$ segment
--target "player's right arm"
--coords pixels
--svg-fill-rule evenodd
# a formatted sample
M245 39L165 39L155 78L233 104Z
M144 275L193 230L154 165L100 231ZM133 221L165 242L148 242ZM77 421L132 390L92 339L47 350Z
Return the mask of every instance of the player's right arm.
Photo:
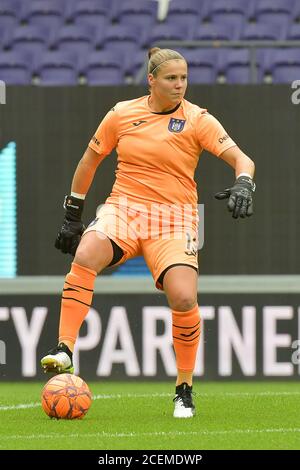
M93 180L96 171L99 165L107 155L109 155L116 146L118 141L118 136L119 120L117 111L113 107L107 114L101 122L95 133L91 139L87 148L83 156L79 162L74 174L71 188L71 192L85 196L88 192Z
M65 213L64 221L55 241L55 247L65 253L69 253L74 256L82 235L85 229L82 219L82 215L85 197L88 192L93 180L96 171L99 165L102 161L112 150L117 145L118 137L118 114L112 109L102 121L78 164L73 177L71 188L71 194L65 197L64 205Z
M104 154L102 158L91 148L88 146L83 155L83 156L79 162L74 174L71 187L71 193L81 194L85 196L88 192L93 180L94 176L99 165L102 161L105 156Z

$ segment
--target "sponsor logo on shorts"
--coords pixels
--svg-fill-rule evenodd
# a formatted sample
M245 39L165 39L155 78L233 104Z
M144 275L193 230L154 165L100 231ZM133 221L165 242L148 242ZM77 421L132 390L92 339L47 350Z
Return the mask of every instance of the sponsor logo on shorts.
M168 129L171 133L172 132L178 133L182 131L184 127L186 121L184 120L179 119L171 118L169 122Z

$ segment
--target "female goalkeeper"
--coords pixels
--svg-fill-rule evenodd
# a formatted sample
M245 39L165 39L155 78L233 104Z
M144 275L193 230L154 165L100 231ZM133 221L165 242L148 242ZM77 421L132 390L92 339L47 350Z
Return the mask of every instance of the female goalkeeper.
M242 152L217 120L204 109L185 100L188 73L186 60L178 52L167 49L152 48L149 52L148 75L150 94L136 99L117 103L107 114L99 125L75 171L70 194L65 199L65 220L54 245L63 252L75 255L70 271L67 275L63 289L60 318L58 346L51 350L41 361L42 366L47 372L73 372L72 353L80 327L88 312L92 301L95 278L105 267L118 265L133 257L143 255L157 287L164 291L171 311L173 340L178 373L174 401L174 417L187 418L195 415L195 408L192 398L192 378L200 336L200 316L197 301L197 278L198 274L197 255L197 195L194 173L201 153L204 148L230 165L235 170L235 181L232 187L216 195L218 199L228 199L228 208L234 218L250 216L253 211L252 207L254 164L251 159ZM85 197L88 192L99 164L115 147L118 155L118 166L112 192L98 212L96 218L86 230L81 220Z

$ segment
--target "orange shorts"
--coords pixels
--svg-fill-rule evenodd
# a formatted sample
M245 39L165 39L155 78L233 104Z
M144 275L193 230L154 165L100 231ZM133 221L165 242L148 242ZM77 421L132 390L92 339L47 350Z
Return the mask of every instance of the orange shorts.
M167 224L149 217L144 213L138 212L127 207L123 207L110 204L103 204L97 211L96 219L89 225L84 234L90 231L94 231L98 232L99 236L103 234L112 240L123 250L124 256L116 263L112 266L117 266L132 258L139 256L143 256L155 282L157 288L163 290L162 284L159 282L159 278L164 271L172 265L181 264L190 266L198 270L197 243L197 232L195 224L180 225L179 223Z

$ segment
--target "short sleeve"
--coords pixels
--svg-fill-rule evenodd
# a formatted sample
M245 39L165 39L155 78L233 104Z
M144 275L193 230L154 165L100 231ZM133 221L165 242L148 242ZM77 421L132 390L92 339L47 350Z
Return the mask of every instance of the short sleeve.
M202 148L219 157L223 152L231 147L235 146L236 144L230 137L219 121L213 116L207 112L199 114L196 125L196 131L197 137Z
M106 115L101 122L92 138L89 143L89 147L93 149L97 153L103 157L110 154L112 150L116 147L118 140L118 136L119 120L117 111L113 107Z

